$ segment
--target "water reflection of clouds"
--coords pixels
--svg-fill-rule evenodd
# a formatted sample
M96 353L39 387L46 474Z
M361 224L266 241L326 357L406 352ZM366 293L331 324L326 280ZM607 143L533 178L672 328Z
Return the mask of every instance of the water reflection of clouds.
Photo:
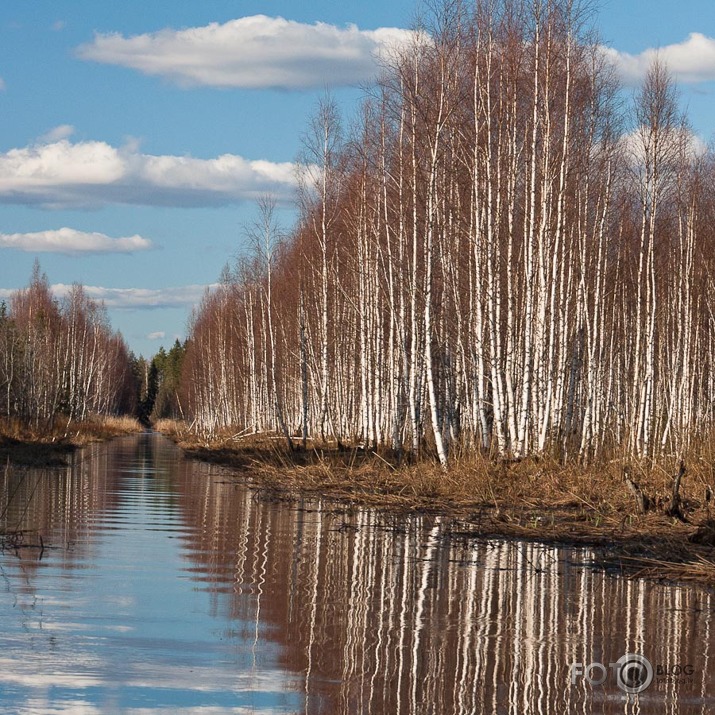
M288 713L296 711L298 681L293 684L294 694L290 692L290 682L281 670L266 670L235 672L225 665L215 664L203 666L176 664L127 663L115 671L116 664L97 661L91 673L85 657L79 656L76 662L65 662L63 671L57 671L57 662L49 652L25 661L9 658L0 658L0 686L4 694L0 704L0 712L45 715L51 713L107 713L106 704L96 705L97 701L126 697L129 692L137 691L137 697L131 700L157 701L157 706L149 708L122 707L120 712L137 713L257 713ZM180 703L198 700L225 701L222 706L205 706L194 704L186 708ZM86 701L78 694L82 691L90 691ZM229 701L249 703L245 705L230 705ZM164 708L162 701L176 703ZM283 706L275 706L279 701L286 701Z
M204 706L205 707L179 708L167 708L137 709L131 708L126 711L129 715L154 715L165 713L173 715L255 715L257 711L253 706L247 707L239 707L231 708ZM291 710L279 709L269 707L259 711L264 715L290 715L301 711Z
M0 713L33 712L44 714L53 710L44 706L33 710L28 704L37 700L41 693L56 700L70 693L89 691L87 700L94 702L111 693L130 694L131 701L171 700L180 704L198 694L206 695L206 700L251 701L254 711L271 712L272 703L285 699L287 691L295 702L301 683L281 670L255 663L248 647L217 647L209 654L206 643L192 642L181 643L175 640L102 635L102 630L122 634L136 629L110 624L93 629L82 623L59 623L42 615L40 621L26 621L21 631L3 639L3 648L16 657L0 657ZM261 660L270 660L264 648ZM196 659L206 656L206 665ZM259 705L265 699L268 711ZM220 712L234 712L223 706ZM181 712L172 705L171 712ZM275 712L291 712L283 708ZM27 653L29 641L33 645Z
M88 673L66 672L53 672L54 661L48 657L44 659L35 657L22 662L14 659L6 658L0 658L0 683L19 685L23 687L38 690L54 688L83 689L102 686L104 680L98 675ZM34 668L41 669L46 667L51 669L46 671L32 672ZM3 701L7 696L6 692Z
M109 663L97 664L97 673L73 671L71 663L67 664L68 668L64 673L51 669L57 665L48 653L46 658L32 658L24 662L9 658L0 658L0 683L18 685L39 690L57 687L78 690L100 687L116 690L119 686L135 688L170 690L190 690L199 692L282 693L287 685L285 674L278 670L262 670L254 672L235 672L228 669L222 669L215 664L198 667L194 665L149 665L145 663L125 664L124 669L110 676L101 674L100 670L108 670ZM82 669L86 670L86 663L77 663ZM299 684L296 678L295 685Z
M90 704L80 700L67 700L60 703L54 703L45 699L31 699L26 705L18 707L17 715L36 715L41 712L44 715L107 715L98 708Z
M36 702L32 701L17 710L16 715L107 715L107 710L79 700L68 700L61 703L51 703L44 700L39 700ZM257 711L254 707L228 707L201 706L188 708L171 706L156 708L126 708L121 711L127 715L255 715ZM263 715L288 715L292 712L299 712L268 708L260 711Z

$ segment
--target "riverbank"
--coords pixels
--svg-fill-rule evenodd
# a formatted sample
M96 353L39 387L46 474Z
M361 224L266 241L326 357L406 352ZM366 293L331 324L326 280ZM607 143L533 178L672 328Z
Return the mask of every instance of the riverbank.
M46 429L39 431L17 420L0 420L0 463L18 466L43 467L64 466L69 455L77 449L90 443L104 441L120 435L144 431L142 425L132 417L93 416L83 421L72 421L69 425L65 419L58 418Z
M564 465L545 459L494 461L479 457L457 458L446 473L431 461L398 465L388 457L358 449L341 449L315 446L307 451L289 452L282 441L268 437L259 438L227 435L211 440L200 439L180 423L163 421L156 427L181 447L187 457L230 467L241 478L248 478L262 499L293 500L302 495L313 495L351 505L358 505L405 513L438 513L450 517L453 539L507 537L595 547L604 566L653 579L690 581L715 587L715 515L711 514L712 466L703 462L650 465L616 460L597 466Z

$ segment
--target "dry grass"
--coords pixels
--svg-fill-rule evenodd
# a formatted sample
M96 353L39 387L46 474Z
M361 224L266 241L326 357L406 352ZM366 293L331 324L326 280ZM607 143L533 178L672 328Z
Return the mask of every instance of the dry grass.
M132 417L92 416L81 422L73 421L69 423L66 417L59 415L50 424L39 427L26 424L19 420L0 420L0 461L31 466L59 466L66 463L66 456L77 448L90 443L107 440L119 435L143 431L141 424Z
M715 528L707 490L713 487L714 462L688 455L680 493L684 521L667 514L679 461L674 458L657 463L611 460L595 466L567 465L545 458L514 461L492 460L479 455L457 458L446 473L431 460L400 464L392 455L314 444L306 451L288 451L283 441L274 435L221 434L209 437L194 435L183 423L163 421L155 427L169 436L191 457L233 467L249 478L265 497L273 499L294 499L297 493L314 494L344 502L404 512L429 512L450 515L460 536L506 536L595 546L601 550L604 563L614 563L636 575L715 584ZM624 479L625 467L648 498L649 509L642 514Z
M94 416L82 422L74 422L70 428L71 439L75 445L80 446L88 443L107 440L120 435L143 432L144 428L137 419L127 416Z

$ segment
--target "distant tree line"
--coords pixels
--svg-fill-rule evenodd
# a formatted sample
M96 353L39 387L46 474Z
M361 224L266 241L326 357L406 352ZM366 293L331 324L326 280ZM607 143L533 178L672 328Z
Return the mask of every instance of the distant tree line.
M88 298L81 285L75 284L64 299L58 300L52 295L47 278L36 262L30 284L14 293L8 303L0 303L0 417L15 418L36 428L49 427L56 416L61 415L69 421L82 420L93 414L133 414L136 402L136 386L131 366L131 356L121 335L111 330L104 306Z
M225 428L278 432L292 443L318 437L416 453L429 449L444 465L455 450L478 450L517 457L540 453L589 460L617 452L643 457L681 453L713 432L715 386L715 221L715 162L712 152L697 151L666 68L656 61L625 112L619 85L603 51L587 32L586 15L575 0L476 0L443 3L412 47L400 53L369 93L351 130L345 132L331 100L323 101L306 136L298 226L286 237L279 229L271 201L262 201L257 222L248 232L255 251L225 272L219 288L207 294L192 318L180 386L182 412L198 429L212 433Z
M138 386L137 417L142 423L148 425L160 419L183 419L184 415L179 392L185 347L177 338L171 349L167 353L162 346L149 362L141 356L133 361L133 369Z

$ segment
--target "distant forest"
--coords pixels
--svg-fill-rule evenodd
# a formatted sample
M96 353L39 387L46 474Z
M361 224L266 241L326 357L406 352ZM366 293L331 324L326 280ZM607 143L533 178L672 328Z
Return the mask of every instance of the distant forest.
M74 285L65 299L59 302L52 294L48 280L36 262L29 286L14 293L9 306L0 302L0 417L17 419L39 431L50 428L56 417L62 415L68 422L84 420L91 415L127 414L135 411L137 386L129 352L122 336L112 331L104 307L87 297L81 285Z
M0 419L16 420L39 436L47 433L60 422L67 426L99 416L131 415L146 425L162 417L182 415L178 394L181 364L186 347L177 341L167 353L162 347L151 360L131 354L121 334L111 330L105 306L89 298L81 285L74 284L65 298L58 300L52 294L48 279L36 261L28 286L13 293L9 303L0 302Z
M255 252L226 271L219 289L206 296L191 323L181 387L187 418L199 431L276 431L295 441L319 438L413 453L430 452L446 465L451 453L478 450L517 457L542 453L588 461L616 453L644 457L679 455L712 434L714 385L715 164L712 152L698 146L679 107L675 86L664 65L654 62L640 88L626 97L604 52L588 33L589 16L572 0L479 0L443 3L426 22L421 39L392 62L366 96L354 124L345 128L331 99L322 102L306 135L298 226L285 236L278 227L270 200L263 201L251 231Z

